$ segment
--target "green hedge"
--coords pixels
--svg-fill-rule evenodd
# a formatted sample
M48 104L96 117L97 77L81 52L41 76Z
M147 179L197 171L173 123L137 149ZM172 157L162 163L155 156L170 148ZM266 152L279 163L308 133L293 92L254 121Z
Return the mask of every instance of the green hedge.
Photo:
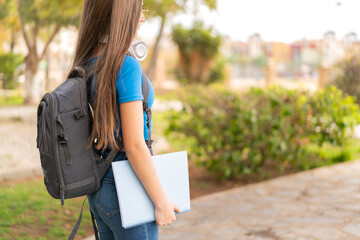
M202 165L221 179L229 178L247 174L262 174L266 172L305 169L348 160L349 156L346 152L351 142L350 134L353 127L360 122L359 108L352 97L343 95L341 91L333 87L313 93L297 90L287 90L279 87L266 90L258 89L251 89L247 94L240 94L229 91L221 87L206 87L193 85L186 88L178 95L184 105L182 112L169 112L169 126L166 132L169 137L179 140L181 147L187 149L191 157L198 165ZM324 155L324 149L331 149L332 155Z

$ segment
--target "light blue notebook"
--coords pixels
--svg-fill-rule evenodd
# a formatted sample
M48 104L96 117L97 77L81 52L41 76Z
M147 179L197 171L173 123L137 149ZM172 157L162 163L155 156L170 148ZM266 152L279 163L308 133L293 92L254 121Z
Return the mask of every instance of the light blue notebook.
M116 186L117 194L119 202L122 225L125 229L150 222L155 221L155 208L153 203L139 179L133 170L131 164L127 159L123 161L117 161L112 163L112 167ZM190 199L189 182L188 167L187 152L185 151L152 156L157 173L165 193L169 201L180 207L182 213L186 212L190 210ZM176 215L180 213L175 212Z

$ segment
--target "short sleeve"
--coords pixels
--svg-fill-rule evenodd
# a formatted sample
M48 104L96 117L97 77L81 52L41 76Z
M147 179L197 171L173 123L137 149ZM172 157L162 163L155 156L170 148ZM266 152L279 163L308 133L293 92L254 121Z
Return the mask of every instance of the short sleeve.
M130 56L125 56L123 64L119 72L117 79L116 85L117 99L119 103L122 103L144 99L142 93L142 71L141 64L134 58Z

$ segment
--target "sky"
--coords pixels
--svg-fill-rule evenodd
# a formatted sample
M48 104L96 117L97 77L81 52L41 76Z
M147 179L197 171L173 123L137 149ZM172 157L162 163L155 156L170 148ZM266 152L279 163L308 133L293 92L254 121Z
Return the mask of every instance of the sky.
M337 39L341 39L345 35L350 32L354 32L358 34L358 38L360 38L360 0L218 0L218 4L217 11L210 12L207 8L201 7L197 17L204 21L207 26L213 26L216 31L224 36L229 36L232 41L247 41L249 35L256 33L260 33L264 41L277 41L290 43L303 38L310 39L321 39L324 33L330 30L335 31ZM139 33L139 37L152 38L158 32L159 21L155 19L144 23L141 27ZM181 23L185 26L189 27L195 18L190 14L182 14L173 18L165 29L165 33L169 33L171 24Z

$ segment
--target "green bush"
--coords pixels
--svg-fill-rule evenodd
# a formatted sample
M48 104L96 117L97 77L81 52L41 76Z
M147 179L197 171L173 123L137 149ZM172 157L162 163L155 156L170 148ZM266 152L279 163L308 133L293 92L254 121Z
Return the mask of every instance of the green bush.
M2 87L5 89L12 89L16 88L17 84L16 68L24 61L24 59L22 55L11 53L8 53L4 54L0 54L0 81L2 81Z
M257 89L251 89L247 94L240 94L229 91L218 85L214 87L192 86L186 88L179 96L185 106L181 112L170 112L169 117L169 127L166 132L169 137L178 139L189 152L191 157L199 165L203 165L220 179L230 178L245 174L261 174L271 171L278 171L306 169L349 159L345 156L341 157L337 154L332 154L337 160L330 159L321 154L323 147L346 148L350 145L349 136L354 125L360 122L359 108L350 96L343 97L342 92L336 88L332 87L313 93L297 90L288 90L281 88L272 88L267 90Z
M214 67L210 69L210 74L207 82L210 84L215 83L219 83L224 81L226 77L226 69L225 71L226 60L220 55L219 54L216 58Z
M340 61L335 65L335 69L337 70L337 73L334 80L335 85L346 93L350 95L354 96L357 98L357 102L360 103L360 57L358 56L352 56Z

